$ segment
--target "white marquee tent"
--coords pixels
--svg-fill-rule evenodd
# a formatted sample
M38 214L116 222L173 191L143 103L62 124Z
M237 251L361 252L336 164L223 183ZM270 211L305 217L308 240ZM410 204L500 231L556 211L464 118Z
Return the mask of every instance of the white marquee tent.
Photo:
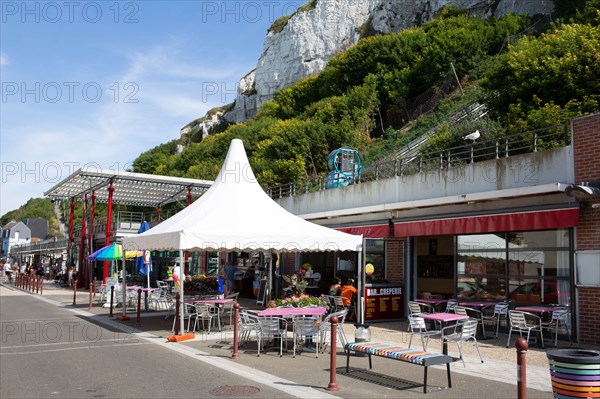
M169 219L141 234L124 238L123 245L126 250L138 249L153 250L179 250L181 265L184 251L222 250L251 252L256 251L290 252L355 251L359 253L359 266L363 240L362 236L348 234L309 222L288 212L269 197L260 187L250 166L242 141L234 138L231 143L224 163L211 188L192 204ZM183 318L181 322L183 332Z

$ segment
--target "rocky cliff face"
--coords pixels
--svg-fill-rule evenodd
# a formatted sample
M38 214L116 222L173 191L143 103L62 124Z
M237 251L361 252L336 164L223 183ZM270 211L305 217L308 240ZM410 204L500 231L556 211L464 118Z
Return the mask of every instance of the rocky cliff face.
M235 107L223 116L229 122L240 123L255 115L259 107L265 102L272 99L276 91L289 86L300 79L314 74L322 70L333 55L357 43L363 32L374 31L385 33L400 31L432 18L443 7L451 4L459 8L466 9L473 15L484 17L500 17L511 11L520 14L549 14L553 8L553 0L343 0L317 0L316 5L297 12L289 18L283 27L270 30L264 42L264 49L255 70L244 77L240 82Z

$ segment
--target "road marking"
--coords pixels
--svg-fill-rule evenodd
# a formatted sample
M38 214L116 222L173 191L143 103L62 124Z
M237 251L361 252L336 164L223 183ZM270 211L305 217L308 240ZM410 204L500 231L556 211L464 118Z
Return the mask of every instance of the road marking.
M109 340L100 340L78 341L49 343L37 344L25 345L5 346L1 346L0 349L5 349L26 348L32 348L50 346L64 345L68 345L73 344L73 345L84 344L93 344L103 342L119 342L119 339L113 339Z
M51 349L45 350L36 351L18 352L12 352L6 353L0 352L0 356L26 355L33 354L39 354L57 352L61 352L75 350L104 349L110 347L109 345L100 345L96 346L85 346L70 348ZM150 343L144 343L138 342L140 343L122 344L118 345L119 348L123 346L130 346L147 345Z

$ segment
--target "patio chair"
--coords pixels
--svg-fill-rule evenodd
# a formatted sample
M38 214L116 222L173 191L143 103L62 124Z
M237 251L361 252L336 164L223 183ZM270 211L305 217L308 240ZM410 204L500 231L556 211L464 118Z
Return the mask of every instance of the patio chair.
M202 322L202 326L203 330L207 330L207 334L211 334L210 333L214 318L218 317L218 313L213 310L214 306L210 304L204 303L195 303L195 317L194 326L193 330L195 331L200 321ZM206 328L205 322L208 322L208 328Z
M259 318L256 313L249 311L242 311L238 314L240 315L239 330L239 345L240 347L249 341L250 336L254 332L256 335L257 341L260 327L259 324Z
M485 327L484 326L483 312L480 310L468 307L460 306L455 306L455 314L466 315L471 319L476 321L481 327L483 339L486 339Z
M319 320L312 317L295 317L293 320L293 358L296 354L296 349L300 341L304 340L305 346L309 341L314 343L316 347L315 353L317 358L319 353L320 331Z
M225 299L233 299L233 301L231 302L223 303L223 305L221 309L221 315L224 316L229 316L229 324L231 327L234 313L234 306L236 302L237 304L239 293L240 292L236 292L236 293L226 296Z
M462 343L472 340L475 344L479 356L482 364L484 362L479 349L476 337L477 325L477 320L473 319L468 319L464 321L451 326L442 328L441 333L442 348L449 343L453 342L456 343L459 351L460 358L463 362L463 366L466 367L462 352Z
M347 310L347 308L344 304L343 299L341 296L332 296L334 305L333 311L336 312L342 311L343 310Z
M418 316L424 313L426 314L431 313L435 313L433 307L427 304L422 303L415 301L409 301L408 304L409 310L409 314ZM422 311L425 307L426 311Z
M454 299L450 299L446 304L446 307L445 312L447 313L454 312L454 308L458 305L458 301Z
M186 303L184 303L184 319L188 318L186 319L188 320L187 324L187 328L186 331L188 332L190 331L190 327L191 321L196 315L196 310L194 305ZM172 329L172 331L175 331L175 324L180 322L179 319L174 317Z
M563 308L565 309L554 310L550 321L546 323L542 322L542 327L551 331L553 328L555 335L554 345L556 348L557 344L558 331L561 326L565 329L567 333L569 338L569 342L572 343L571 332L571 314L569 308Z
M258 349L257 356L260 356L260 352L264 349L263 346L264 341L271 340L279 342L279 356L282 357L283 347L284 341L287 351L287 320L279 317L259 317L258 344Z
M527 332L527 342L532 331L540 333L541 343L541 347L544 348L543 332L541 318L538 316L527 312L512 310L510 310L508 314L509 316L510 326L508 338L506 346L508 349L510 342L510 338L513 331L519 332L521 338L523 332Z
M343 330L343 323L346 316L349 311L345 309L340 311L331 313L325 317L325 318L320 324L320 332L321 352L324 352L327 345L329 341L327 339L327 335L331 333L331 317L338 317L337 333L341 344L344 345L347 343L347 339Z
M430 337L440 336L441 332L440 330L428 330L425 322L424 318L419 316L413 315L409 315L408 317L410 332L410 337L408 347L411 348L412 339L414 334L420 334L423 350L426 350L428 341Z
M502 317L507 323L509 307L509 303L504 302L498 303L494 305L493 312L492 314L488 314L482 313L482 322L491 322L495 321L496 327L496 338L498 337L500 320Z

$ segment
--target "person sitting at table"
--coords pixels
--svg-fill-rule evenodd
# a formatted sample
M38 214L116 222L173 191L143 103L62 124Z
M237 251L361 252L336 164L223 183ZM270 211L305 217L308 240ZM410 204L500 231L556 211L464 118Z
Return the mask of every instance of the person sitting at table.
M328 295L331 296L336 296L340 295L340 292L342 288L341 284L341 280L339 277L335 277L328 291Z
M343 303L348 309L348 320L351 320L355 315L355 299L357 295L357 289L353 285L355 281L351 278L347 280L346 284L342 287L340 296L342 297Z

